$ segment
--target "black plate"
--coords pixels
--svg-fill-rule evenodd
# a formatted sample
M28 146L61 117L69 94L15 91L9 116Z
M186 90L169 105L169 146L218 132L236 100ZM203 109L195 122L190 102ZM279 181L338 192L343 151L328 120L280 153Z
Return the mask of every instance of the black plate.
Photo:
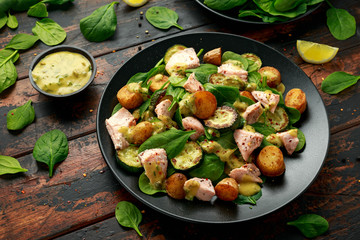
M216 33L195 33L170 38L160 41L138 53L124 64L113 76L105 90L99 104L97 116L97 137L102 154L109 167L119 181L131 194L144 203L160 212L179 219L195 222L210 223L227 223L244 221L256 218L272 212L288 203L301 194L313 181L321 168L327 153L329 141L329 127L327 115L323 102L316 88L304 72L296 65L279 52L259 42L246 38L228 34ZM127 172L118 166L116 162L114 148L105 126L105 119L110 117L113 107L117 104L116 93L128 80L131 76L139 72L147 72L164 56L166 49L175 44L182 44L189 47L194 47L197 52L203 47L204 52L221 46L224 51L229 50L239 53L254 53L262 59L264 65L274 66L281 72L283 81L287 89L300 88L307 94L308 108L303 114L300 127L307 139L305 150L291 157L285 155L286 171L282 179L273 184L270 180L263 185L263 195L256 206L250 209L248 205L237 205L230 202L216 201L214 203L197 201L175 200L167 196L150 196L141 192L138 187L138 176Z
M322 3L314 4L316 5L308 6L307 12L303 14L291 19L287 21L281 22L279 21L272 23L263 22L262 20L254 17L255 18L245 18L239 19L238 16L238 9L240 8L236 8L233 10L221 11L212 9L207 6L204 4L204 0L196 0L196 2L209 11L218 16L229 20L238 22L242 23L259 24L275 24L288 23L299 19L304 17L308 15L314 11L318 8L319 8Z

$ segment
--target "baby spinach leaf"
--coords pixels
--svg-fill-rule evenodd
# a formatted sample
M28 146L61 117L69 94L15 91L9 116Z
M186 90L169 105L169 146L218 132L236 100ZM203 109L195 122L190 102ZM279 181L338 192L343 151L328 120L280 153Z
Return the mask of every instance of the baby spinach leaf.
M228 149L233 149L237 148L233 134L233 132L231 131L226 131L228 132L221 133L220 137L216 139L216 143L217 141L223 148Z
M306 141L306 139L304 133L299 129L297 129L298 133L297 138L298 136L299 142L295 150L295 151L299 151L302 150L305 145Z
M139 148L138 152L140 153L146 150L147 149L158 148L162 148L166 151L168 159L171 159L178 155L183 149L188 139L195 131L183 131L174 129L170 129L170 130L152 136L145 141Z
M216 66L212 64L202 64L197 68L192 69L188 69L184 72L189 73L195 73L195 76L198 81L203 84L208 83L208 79L211 74L217 73L217 66Z
M212 181L216 181L222 174L224 170L225 163L221 161L219 157L218 157L214 154L205 154L204 157L203 161L199 164L199 166L189 171L189 175L192 177L207 178L211 180Z
M259 191L259 192L252 196L248 196L240 195L239 193L237 200L236 198L233 202L239 205L248 204L252 205L256 205L258 199L259 200L261 198L262 194L262 190Z
M111 117L113 115L122 108L122 107L120 103L117 103L114 108L112 112Z
M28 15L29 16L42 18L44 17L48 17L48 13L46 5L42 2L40 2L30 7L27 13Z
M180 128L180 129L184 130L184 125L183 127L182 118L183 120L180 110L180 108L178 108L175 113L174 115L174 119Z
M22 33L15 35L11 40L6 46L5 49L9 49L20 50L26 50L32 47L39 39L39 38L40 37L27 34Z
M285 106L284 104L283 106L285 109L288 115L290 124L294 124L300 120L301 116L301 114L297 109ZM280 105L281 107L281 104Z
M6 24L8 19L6 14L4 12L0 12L0 29L4 27Z
M313 238L321 235L327 231L329 227L328 221L322 217L316 214L305 214L301 216L296 220L287 223L287 225L296 226L302 233L305 237L309 238Z
M113 2L97 9L90 15L80 20L80 29L85 38L90 41L95 42L101 42L109 38L114 35L116 29L117 23L117 17L114 9L114 5L120 2Z
M10 14L10 11L8 14L7 26L12 29L16 29L18 26L18 22L17 18L13 15Z
M39 2L41 0L16 0L12 1L15 2L11 5L11 9L15 11L25 11L29 9L32 6Z
M37 161L45 163L49 166L49 176L52 177L53 175L53 169L56 163L58 163L66 159L68 154L69 149L68 146L68 142L65 134L60 130L56 129L43 134L36 142L33 151L33 156Z
M161 29L168 29L173 26L177 27L181 30L184 30L181 26L177 24L178 18L178 14L174 11L165 7L160 7L156 6L148 9L145 14L146 18L149 22L151 24L155 27Z
M125 227L129 227L134 229L139 235L139 236L143 236L142 235L138 227L140 223L142 220L142 215L139 209L133 204L129 202L125 201L122 201L117 204L115 211L115 215L117 220L119 224Z
M223 53L222 58L222 62L224 62L228 60L234 60L238 61L242 63L242 68L245 70L247 70L248 66L248 62L246 58L243 57L239 54L235 53L231 51L227 51Z
M16 51L5 59L3 60L0 59L0 93L2 92L9 87L14 84L17 78L17 72L15 67L12 61L13 57L17 54L17 49Z
M17 50L16 53L14 53L15 51L12 49L3 49L1 50L0 51L0 63L2 62L11 55L12 55L11 60L14 64L17 61L20 55L19 54Z
M218 10L229 10L235 7L243 5L248 0L205 0L204 3L204 4L213 9Z
M34 121L35 117L35 112L33 107L31 104L31 100L28 101L28 102L23 105L19 107L9 111L7 114L7 129L12 130L19 130L30 124Z
M161 189L155 189L150 185L150 181L146 175L145 176L145 172L144 172L140 175L138 183L140 190L144 193L148 195L153 195L157 193L166 193L166 191Z
M127 84L132 83L136 83L145 82L147 78L148 74L148 72L144 73L142 72L138 72L140 73L137 73L130 78L127 83Z
M222 106L224 102L234 103L239 97L240 96L238 88L234 87L219 85L215 85L210 83L206 83L204 86L205 90L210 92L216 97L218 106Z
M27 172L28 170L21 167L20 164L17 159L13 158L8 156L0 155L0 175L7 174L12 174L22 172Z
M153 68L147 73L147 78L146 76L145 82L146 82L152 77L158 74L163 74L165 71L165 65L162 64Z
M322 83L321 86L322 91L329 94L336 94L353 85L357 83L360 78L360 76L356 76L343 72L339 71L341 72L335 72L328 75Z
M57 5L61 5L67 3L75 1L73 0L44 0L41 2L46 3Z
M1 0L0 2L0 6L1 12L6 12L14 5L16 1L14 0Z
M351 36L355 35L356 31L356 21L354 17L347 11L344 9L339 9L332 7L326 11L327 18L327 25L331 33L336 39L340 40L344 40L351 37Z
M276 133L276 130L272 127L265 124L263 123L257 122L253 124L250 125L255 129L255 131L260 133L264 135L264 136L268 136L268 135Z
M61 43L65 40L66 36L66 32L65 31L61 26L51 19L49 18L44 18L43 20L37 21L35 26L32 30L32 31L34 35L39 37L41 41L47 45L52 46L57 45Z

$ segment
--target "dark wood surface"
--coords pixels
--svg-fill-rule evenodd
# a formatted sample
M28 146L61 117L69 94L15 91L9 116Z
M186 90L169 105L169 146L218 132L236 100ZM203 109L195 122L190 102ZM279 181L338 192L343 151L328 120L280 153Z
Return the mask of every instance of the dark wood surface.
M326 25L326 12L328 5L324 4L312 14L300 20L286 24L260 25L238 24L220 19L201 8L194 0L151 0L142 8L130 8L122 2L116 7L118 22L115 36L101 43L93 43L85 40L79 29L79 21L97 8L110 2L103 0L75 0L73 4L49 8L49 17L59 23L67 32L67 39L63 44L81 47L89 51L96 59L99 72L93 83L84 93L70 99L52 99L40 94L32 88L28 76L29 66L34 57L49 47L39 42L31 49L20 54L20 59L16 64L19 77L16 84L0 94L0 154L15 157L28 172L11 175L0 176L0 239L141 239L134 230L120 226L113 215L117 202L124 200L130 201L143 211L143 220L140 225L140 229L146 239L305 239L299 232L285 223L307 213L319 214L329 221L330 229L317 239L359 239L360 235L360 92L359 83L336 95L328 95L320 90L321 81L329 74L335 71L344 71L360 76L360 34L343 41L337 40L331 36ZM244 223L217 225L196 224L180 221L159 213L136 200L116 181L100 153L96 136L96 113L100 97L107 83L119 67L141 49L162 38L192 32L224 32L245 36L262 42L280 51L304 70L319 90L327 109L331 133L329 153L319 175L305 193L284 207L266 216ZM53 129L60 129L67 135L69 142L69 157L56 166L53 177L49 179L47 167L36 162L32 155L32 150L37 139L43 134ZM297 38L331 45L341 48L332 62L320 65L306 64L299 56L295 47ZM145 12L150 6L165 6L179 13L179 24L184 27L183 32L174 27L166 31L155 29L144 19L140 19L140 11ZM33 102L36 114L36 121L20 132L9 132L6 127L6 112L25 103L30 98ZM37 19L28 17L25 12L15 14L19 21L19 28L15 30L5 28L0 31L0 50L18 33L30 33ZM333 5L348 10L360 22L360 2L352 0L332 0Z

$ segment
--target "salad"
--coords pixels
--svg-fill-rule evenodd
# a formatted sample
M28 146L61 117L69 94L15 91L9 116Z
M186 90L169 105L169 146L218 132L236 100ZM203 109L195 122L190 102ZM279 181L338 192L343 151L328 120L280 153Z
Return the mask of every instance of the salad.
M197 53L194 49L178 44L168 49L162 59L150 71L137 73L130 78L125 86L120 89L116 96L119 102L115 107L111 116L105 120L105 124L116 150L116 157L120 166L128 171L139 175L139 187L142 192L150 195L163 192L176 199L210 201L216 198L241 204L247 199L253 203L261 197L261 188L266 177L274 178L283 175L286 169L283 154L291 155L303 149L305 142L305 135L294 126L300 119L306 108L306 94L300 89L291 89L284 98L285 87L281 80L281 73L273 66L262 66L261 58L253 53L237 53L216 48L205 53L201 63L202 49Z

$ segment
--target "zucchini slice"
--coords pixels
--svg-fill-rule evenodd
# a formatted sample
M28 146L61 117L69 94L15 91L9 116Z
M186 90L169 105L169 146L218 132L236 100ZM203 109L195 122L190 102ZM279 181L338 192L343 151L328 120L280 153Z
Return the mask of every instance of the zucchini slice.
M170 160L174 168L178 170L187 170L195 166L200 163L200 161L202 158L202 149L196 142L190 141L186 143L184 148L177 156Z
M222 129L232 127L238 118L238 114L235 109L232 108L228 106L221 106L223 107L219 107L215 110L214 115L204 121L205 125L208 127L216 129Z
M186 49L186 48L188 48L183 45L177 44L169 48L168 49L165 54L164 59L165 64L167 64L172 55L178 51Z
M272 113L269 111L266 112L266 115L265 124L272 127L278 132L283 130L288 126L289 122L289 118L284 108L280 107L277 107L274 113Z
M117 150L116 157L120 166L126 170L134 173L143 171L143 168L139 158L138 157L138 147L134 146L130 146L126 148L121 150Z

